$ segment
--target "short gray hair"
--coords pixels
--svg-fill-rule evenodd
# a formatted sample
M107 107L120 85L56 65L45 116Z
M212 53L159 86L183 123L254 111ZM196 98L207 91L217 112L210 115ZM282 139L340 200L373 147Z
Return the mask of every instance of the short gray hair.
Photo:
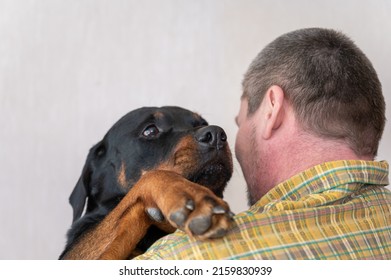
M370 61L360 49L347 36L334 30L318 28L310 28L294 31L280 36L265 47L252 62L243 80L243 98L247 98L249 106L248 115L252 114L258 109L267 90L273 85L277 85L281 87L296 113L298 119L304 129L319 136L346 141L357 155L365 155L376 156L379 144L385 124L385 104L379 79Z

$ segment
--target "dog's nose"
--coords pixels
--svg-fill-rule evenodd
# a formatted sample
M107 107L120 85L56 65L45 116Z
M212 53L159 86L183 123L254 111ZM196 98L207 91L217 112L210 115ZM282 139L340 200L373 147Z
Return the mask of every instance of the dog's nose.
M227 140L227 136L224 130L218 126L212 126L214 125L210 126L203 127L197 130L195 136L196 140L201 144L199 145L205 146L211 148L215 148L218 150L222 149L226 144Z

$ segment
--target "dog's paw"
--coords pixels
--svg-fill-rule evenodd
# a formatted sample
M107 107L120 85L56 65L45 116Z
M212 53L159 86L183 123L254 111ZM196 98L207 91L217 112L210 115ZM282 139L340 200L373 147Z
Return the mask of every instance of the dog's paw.
M148 184L151 188L152 199L146 200L152 202L146 207L146 211L150 218L157 222L167 221L173 226L184 231L190 235L199 239L216 238L224 236L229 229L234 215L225 201L218 197L210 190L200 185L191 182L187 180L175 173L166 171L155 171L147 175L152 178L147 178ZM159 177L159 180L154 179Z
M233 214L230 210L228 204L224 201L205 190L204 188L198 185L188 187L196 189L196 193L191 192L191 194L184 192L179 193L183 197L176 196L176 202L168 209L167 218L172 225L186 232L190 235L200 239L211 238L216 238L224 236L227 232L230 226L232 220Z

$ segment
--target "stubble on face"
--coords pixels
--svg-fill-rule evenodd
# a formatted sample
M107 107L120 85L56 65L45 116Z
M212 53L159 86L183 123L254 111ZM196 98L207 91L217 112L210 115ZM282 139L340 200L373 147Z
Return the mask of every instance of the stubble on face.
M252 123L251 126L247 143L248 147L245 149L246 153L244 157L241 160L241 164L247 185L247 195L248 205L251 206L258 202L273 186L272 173L270 169L273 165L273 155L267 146L267 144L259 135L256 123Z
M256 128L256 124L251 124L251 127L248 127L248 137L242 137L237 148L236 155L239 162L241 166L242 171L246 181L247 187L247 195L248 205L251 206L253 205L261 198L260 187L262 184L259 174L262 169L262 163L260 155L260 150L256 136L257 132Z
M267 177L267 160L264 159L267 152L262 146L263 144L262 139L258 139L258 131L260 124L255 121L255 119L247 115L247 100L242 100L241 106L238 117L236 119L239 129L236 140L235 150L236 156L240 165L247 184L247 197L249 206L251 206L257 202L265 193L264 181Z
M251 152L248 157L249 163L248 167L249 171L246 177L247 189L247 197L249 206L254 205L261 197L259 193L259 189L261 182L260 178L259 178L258 174L261 169L260 151L257 143L256 130L256 126L257 125L253 124L251 130L250 139L249 143Z

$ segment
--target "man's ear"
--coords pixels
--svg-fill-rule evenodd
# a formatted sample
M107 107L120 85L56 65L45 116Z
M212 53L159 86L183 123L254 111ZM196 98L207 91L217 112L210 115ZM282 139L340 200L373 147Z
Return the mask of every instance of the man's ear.
M285 96L284 92L280 86L272 85L267 91L263 100L262 105L264 108L264 113L265 111L264 117L266 118L265 123L266 123L263 129L262 136L264 139L268 139L273 135L274 131L278 129L282 123L285 115L284 108L284 104Z

